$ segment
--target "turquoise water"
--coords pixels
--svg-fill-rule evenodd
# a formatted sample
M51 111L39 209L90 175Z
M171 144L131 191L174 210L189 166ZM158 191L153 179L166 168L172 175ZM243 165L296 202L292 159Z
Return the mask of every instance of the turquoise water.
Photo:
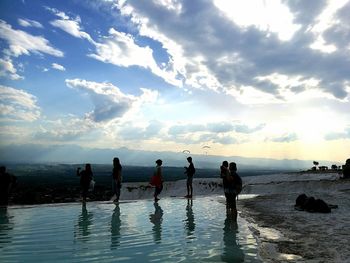
M186 199L165 198L155 204L150 200L143 200L132 202L122 202L117 206L113 204L104 202L95 202L87 203L85 207L79 203L1 208L0 213L0 262L138 262L258 262L256 242L243 219L238 218L238 227L226 213L225 205L221 196L195 198L192 202Z

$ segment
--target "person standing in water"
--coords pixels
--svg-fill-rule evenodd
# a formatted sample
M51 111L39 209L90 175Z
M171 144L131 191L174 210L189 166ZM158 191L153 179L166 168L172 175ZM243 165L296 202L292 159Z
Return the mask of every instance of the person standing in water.
M86 202L86 199L90 184L93 178L93 172L92 174L91 164L87 163L85 166L85 169L82 171L79 170L82 168L78 167L77 170L77 176L81 177L80 178L80 183L82 191L83 202Z
M227 198L229 204L229 208L232 213L232 215L233 219L237 220L237 213L238 215L236 204L236 198L241 191L242 189L242 181L241 177L237 174L237 166L235 162L230 162L229 167L229 179L228 186L227 186L225 194Z
M188 198L192 198L193 192L193 188L192 184L193 180L193 177L195 173L195 170L194 165L192 161L192 157L188 157L187 160L189 162L189 166L188 167L184 167L185 169L185 173L187 176L187 195L184 197Z
M224 192L226 199L226 206L227 210L230 210L233 205L233 202L235 202L235 200L232 200L232 196L230 193L231 181L232 181L231 179L228 162L227 161L223 161L222 165L220 167L220 176L223 180L223 184Z
M121 166L119 158L115 157L113 160L113 164L112 179L112 189L115 196L114 202L116 203L119 202L120 194L122 179L122 166Z
M157 202L159 200L158 196L161 192L163 188L163 184L162 167L162 160L158 159L156 162L157 165L156 166L153 177L153 183L152 183L155 187L154 197L154 201Z

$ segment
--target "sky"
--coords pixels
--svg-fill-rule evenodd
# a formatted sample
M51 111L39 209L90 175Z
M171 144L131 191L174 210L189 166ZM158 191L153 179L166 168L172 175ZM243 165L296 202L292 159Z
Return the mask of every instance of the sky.
M43 145L78 145L85 148L114 149L125 147L136 150L180 152L186 150L198 154L286 159L343 161L350 157L350 11L350 1L253 0L239 1L212 0L190 1L171 0L127 1L120 0L54 1L2 0L0 4L0 146L32 144Z

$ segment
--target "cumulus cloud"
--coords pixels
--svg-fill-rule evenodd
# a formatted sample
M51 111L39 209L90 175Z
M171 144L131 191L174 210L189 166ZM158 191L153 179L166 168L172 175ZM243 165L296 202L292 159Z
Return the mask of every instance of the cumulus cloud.
M88 114L88 118L96 122L102 122L120 118L124 116L128 112L138 107L144 103L152 102L157 99L158 93L147 89L142 89L142 94L138 97L133 95L125 94L117 87L110 83L105 82L101 83L83 80L81 79L66 79L66 85L71 88L81 90L87 93L91 99L94 105L94 110Z
M56 63L52 63L52 65L51 65L53 69L55 69L61 71L65 71L66 70L64 66L61 65Z
M5 59L0 58L0 77L4 77L8 78L12 80L16 80L23 79L24 77L17 74L17 70L14 66L11 59L9 58L3 58Z
M42 24L41 23L34 20L26 19L20 19L22 18L18 19L18 22L21 26L26 27L30 27L43 28Z
M51 46L48 40L41 36L35 36L27 33L21 30L14 29L8 24L4 21L0 19L0 38L4 39L8 44L8 49L7 53L9 55L17 57L21 55L28 55L31 53L41 54L43 53L59 57L63 57L63 52Z
M217 90L222 90L244 101L245 97L249 100L256 91L266 94L265 101L277 102L288 101L289 93L297 95L308 89L304 81L299 89L290 86L282 88L278 85L268 80L262 81L255 77L262 76L268 76L275 73L307 80L316 79L319 84L315 88L338 99L344 99L347 95L345 84L349 79L347 70L350 66L350 62L344 54L344 46L328 54L309 47L317 40L318 36L312 29L317 26L320 13L331 8L322 1L318 2L313 9L311 4L300 1L276 1L280 15L284 12L289 16L280 16L279 19L287 19L287 23L290 27L289 35L281 40L281 35L284 31L283 27L278 27L278 22L270 20L270 24L277 27L262 26L251 17L252 21L242 26L243 22L234 21L211 2L193 1L181 1L177 12L173 12L163 5L148 1L147 3L132 0L117 2L122 15L129 18L139 30L140 35L151 38L161 43L172 60L173 69L182 76L186 84L194 87L209 88ZM344 8L340 5L336 10L340 17ZM343 39L347 39L346 35L342 34ZM238 5L237 12L242 11ZM249 88L252 92L244 92Z
M37 120L40 116L40 109L37 105L37 99L34 95L30 94L23 90L13 89L15 88L0 85L0 116L1 120L16 121L20 120L21 121L33 121Z

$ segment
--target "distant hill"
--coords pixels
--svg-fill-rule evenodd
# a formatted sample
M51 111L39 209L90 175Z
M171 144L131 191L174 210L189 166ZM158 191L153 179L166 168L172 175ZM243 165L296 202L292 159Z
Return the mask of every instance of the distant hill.
M4 164L17 163L57 163L76 164L81 163L110 164L115 156L119 157L123 165L140 166L154 166L155 159L162 159L164 166L181 167L187 165L186 158L188 155L181 152L171 152L131 150L127 148L107 149L85 148L75 145L49 145L26 144L22 145L12 145L0 146L0 163ZM194 160L196 167L201 168L207 168L218 169L223 160L234 161L237 163L240 170L268 169L287 170L303 170L312 167L312 160L307 160L285 159L281 160L266 158L251 158L236 156L229 156L203 155L191 154ZM330 166L333 162L318 160L321 165ZM335 164L340 165L340 162Z

